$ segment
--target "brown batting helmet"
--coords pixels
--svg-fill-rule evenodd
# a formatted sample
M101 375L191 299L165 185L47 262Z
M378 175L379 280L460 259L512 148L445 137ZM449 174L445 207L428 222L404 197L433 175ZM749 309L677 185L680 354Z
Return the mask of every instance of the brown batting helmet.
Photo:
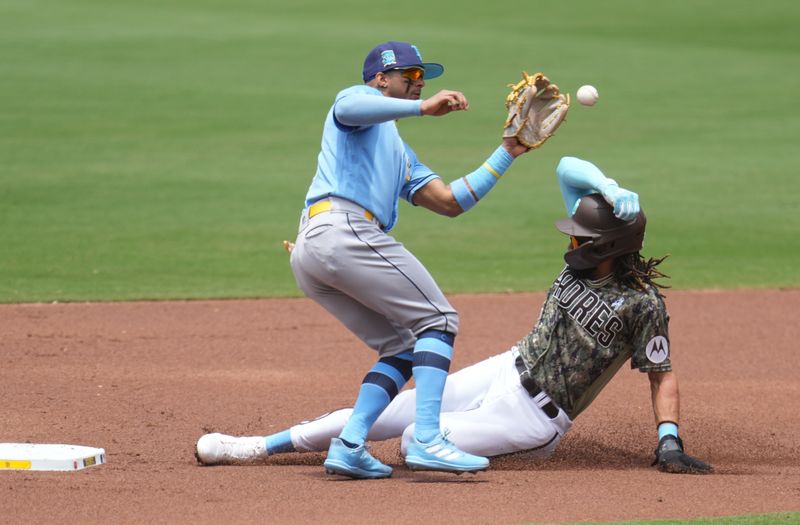
M571 218L557 221L556 226L559 231L573 237L589 239L575 247L571 246L564 256L566 263L577 271L596 267L603 260L625 254L638 252L643 247L646 219L642 211L632 220L626 221L619 219L614 215L612 206L599 194L591 194L581 198L577 209Z

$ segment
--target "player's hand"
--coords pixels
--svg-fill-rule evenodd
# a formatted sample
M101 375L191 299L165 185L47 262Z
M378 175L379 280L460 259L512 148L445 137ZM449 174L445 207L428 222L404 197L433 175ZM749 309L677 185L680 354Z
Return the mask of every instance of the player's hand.
M289 253L293 251L295 244L287 240L283 240L283 246L285 250Z
M639 213L640 209L638 194L620 187L613 181L601 189L601 193L604 198L614 209L614 215L618 218L626 221L634 219Z
M515 158L525 153L531 149L524 145L515 137L508 137L503 139L502 146L511 156Z
M421 108L422 115L433 116L442 116L454 111L463 111L468 109L469 104L465 96L461 92L448 90L442 90L431 97L422 101Z
M662 472L687 474L705 474L710 473L714 470L712 466L698 459L684 453L683 448L683 444L680 438L670 435L666 435L661 439L655 452L656 458L652 465L657 465Z

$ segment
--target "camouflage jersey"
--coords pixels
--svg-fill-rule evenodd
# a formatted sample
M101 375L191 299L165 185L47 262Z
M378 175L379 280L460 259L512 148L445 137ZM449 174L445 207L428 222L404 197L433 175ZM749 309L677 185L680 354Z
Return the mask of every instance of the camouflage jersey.
M672 370L669 355L668 328L669 317L665 304L652 285L644 292L623 286L611 275L597 281L578 278L570 268L566 267L557 278L548 293L538 320L532 331L518 343L517 347L530 375L541 388L573 419L587 407L629 357L631 366L643 372Z

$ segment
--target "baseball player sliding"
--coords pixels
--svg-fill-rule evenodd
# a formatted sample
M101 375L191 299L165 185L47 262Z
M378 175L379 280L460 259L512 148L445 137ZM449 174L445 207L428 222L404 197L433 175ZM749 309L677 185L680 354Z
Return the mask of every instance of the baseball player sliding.
M564 257L567 264L549 289L537 322L531 331L509 350L449 375L443 394L441 424L449 430L448 439L466 453L489 456L526 451L540 457L550 456L577 416L582 413L625 362L630 358L632 367L648 374L653 408L659 438L654 461L662 471L680 473L710 473L713 467L685 453L678 431L679 399L677 378L671 367L667 310L655 279L665 276L656 268L663 259L641 257L646 221L636 194L619 187L592 163L567 156L559 162L557 173L569 218L557 222L557 229L570 236L570 245ZM342 409L269 436L237 437L207 433L197 443L197 459L204 464L223 464L257 460L285 452L324 451L331 438L339 434L353 417L354 409ZM414 442L415 427L414 406L420 390L406 390L396 397L368 431L367 439L382 440L402 436L401 448L406 454Z
M522 142L522 138L533 132L552 134L566 112L556 87L541 75L521 88L522 96L515 111L520 114L552 106L552 117L528 130L524 117L508 123L502 144L473 172L446 186L400 137L395 120L424 116L443 116L470 107L465 95L459 91L443 90L426 99L420 98L426 81L440 76L444 69L440 64L423 62L417 47L404 42L386 42L369 51L363 65L363 83L338 92L325 120L316 173L307 192L295 246L290 263L297 282L304 293L331 313L379 355L377 361L364 377L351 414L336 436L330 436L325 471L354 478L379 478L391 476L392 469L372 457L363 444L376 420L413 374L416 386L414 429L405 449L406 464L413 469L471 473L488 468L488 459L459 450L442 432L439 413L460 319L425 267L399 242L387 234L397 223L399 198L452 218L470 209L493 188L515 158L539 144Z

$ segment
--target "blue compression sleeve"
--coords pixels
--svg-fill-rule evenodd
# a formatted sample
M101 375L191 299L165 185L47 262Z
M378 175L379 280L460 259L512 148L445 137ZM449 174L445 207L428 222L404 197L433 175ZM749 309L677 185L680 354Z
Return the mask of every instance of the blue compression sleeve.
M483 165L473 172L451 183L450 187L456 200L464 212L471 208L492 189L511 164L514 158L500 145Z
M422 116L421 109L422 100L411 100L399 99L391 97L365 94L352 94L344 97L335 104L334 114L337 121L347 126L368 126L401 118L416 116Z
M596 192L602 193L609 184L617 184L614 180L606 177L599 168L590 162L574 157L563 157L559 163L556 171L563 198L569 215L573 214L581 197Z

